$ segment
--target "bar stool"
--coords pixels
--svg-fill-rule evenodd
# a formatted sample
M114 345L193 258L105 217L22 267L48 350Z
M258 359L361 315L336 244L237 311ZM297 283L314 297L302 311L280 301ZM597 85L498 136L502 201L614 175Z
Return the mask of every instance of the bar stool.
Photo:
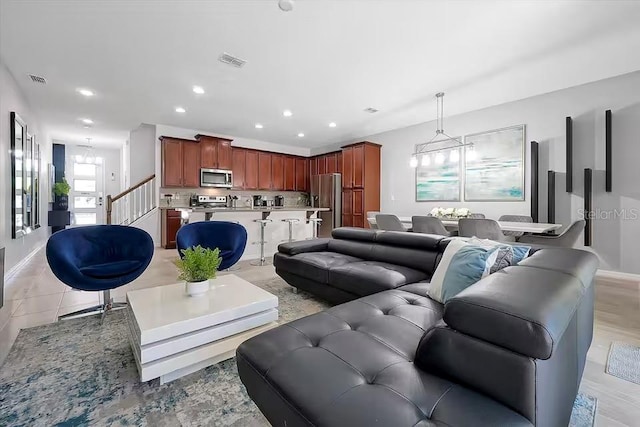
M265 240L265 228L267 224L273 221L270 219L257 219L253 221L260 224L260 241L256 242L252 242L252 244L260 244L260 259L252 262L249 264L256 266L263 266L268 264L265 258L264 250L266 241Z
M312 237L307 239L307 240L316 239L318 238L318 228L321 223L322 223L322 219L320 218L309 218L308 221L309 224L313 224L313 230Z
M298 223L301 221L297 218L288 218L280 220L283 222L288 222L288 240L284 240L286 241L291 242L295 241L293 239L293 225Z

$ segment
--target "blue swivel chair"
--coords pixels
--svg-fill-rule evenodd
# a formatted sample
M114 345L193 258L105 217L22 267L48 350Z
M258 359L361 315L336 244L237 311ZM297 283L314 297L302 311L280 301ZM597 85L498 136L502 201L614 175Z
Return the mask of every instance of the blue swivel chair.
M179 230L176 237L177 249L182 258L182 250L200 245L204 248L208 248L212 249L219 248L222 261L220 266L220 270L224 270L229 268L238 262L243 254L247 243L247 232L244 226L236 223L223 221L201 221L182 226Z
M46 248L46 256L51 269L58 279L72 288L85 291L103 291L103 303L97 306L60 316L59 319L91 313L102 313L103 317L111 309L127 306L123 303L113 303L109 291L133 281L145 271L151 261L154 251L154 245L151 236L143 230L132 227L116 225L98 225L66 229L55 233L49 238Z

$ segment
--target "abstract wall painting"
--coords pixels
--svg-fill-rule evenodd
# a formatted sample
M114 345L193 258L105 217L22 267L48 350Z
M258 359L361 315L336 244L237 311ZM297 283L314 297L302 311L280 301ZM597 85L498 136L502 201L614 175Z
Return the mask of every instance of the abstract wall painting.
M416 168L416 201L460 201L461 177L461 151L460 147L455 147L424 154L418 160L418 165Z
M464 199L468 201L525 201L525 168L524 164L525 148L525 125L511 127L465 136L465 174Z

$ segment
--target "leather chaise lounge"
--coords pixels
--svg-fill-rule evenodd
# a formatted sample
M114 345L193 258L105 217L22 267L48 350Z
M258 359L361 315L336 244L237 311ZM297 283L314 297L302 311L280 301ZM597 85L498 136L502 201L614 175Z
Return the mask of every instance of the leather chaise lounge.
M593 282L598 258L585 251L554 248L538 250L516 266L508 267L479 281L442 305L428 297L429 280L449 240L436 236L344 228L334 230L332 239L283 244L274 260L277 272L290 284L334 302L348 302L270 330L243 343L237 350L238 372L250 396L273 426L559 426L568 425L593 333Z

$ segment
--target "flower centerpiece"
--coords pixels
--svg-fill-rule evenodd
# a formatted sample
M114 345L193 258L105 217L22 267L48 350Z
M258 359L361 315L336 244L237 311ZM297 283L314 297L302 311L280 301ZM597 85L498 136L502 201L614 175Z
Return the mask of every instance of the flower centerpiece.
M469 216L471 212L468 208L450 208L436 207L431 210L430 214L435 217L443 219L454 219L465 218Z
M196 296L205 294L209 289L209 279L214 279L222 261L219 248L211 249L198 246L181 250L183 257L174 261L180 272L178 279L185 281L185 285L186 293L191 296Z

